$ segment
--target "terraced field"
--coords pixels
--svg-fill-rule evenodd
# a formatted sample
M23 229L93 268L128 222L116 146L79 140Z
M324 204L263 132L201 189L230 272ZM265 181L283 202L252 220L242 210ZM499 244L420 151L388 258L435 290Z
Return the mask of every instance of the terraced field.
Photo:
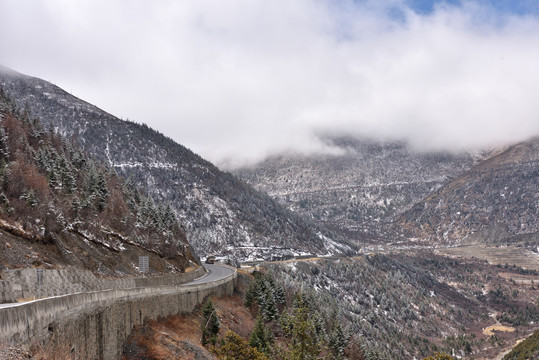
M539 254L533 252L523 248L509 246L507 247L489 247L482 245L470 245L464 246L437 249L436 252L442 255L466 258L472 258L472 257L487 261L491 264L496 265L503 265L507 264L511 266L515 265L526 269L539 271Z

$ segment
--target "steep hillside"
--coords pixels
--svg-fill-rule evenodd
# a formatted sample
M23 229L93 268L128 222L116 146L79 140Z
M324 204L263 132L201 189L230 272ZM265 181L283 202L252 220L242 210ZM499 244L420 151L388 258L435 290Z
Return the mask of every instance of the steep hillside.
M169 201L176 215L185 227L189 240L201 255L208 252L224 255L232 255L242 259L255 258L275 258L305 253L332 254L351 250L349 247L331 239L328 233L309 223L280 206L267 196L256 191L230 174L221 171L189 150L146 126L121 120L69 94L48 82L3 69L0 73L0 84L21 105L27 106L34 115L40 116L46 127L51 126L66 137L75 139L90 153L108 164L121 174L129 177L138 185L143 187L156 202Z
M462 359L493 359L518 338L536 328L539 318L538 289L529 283L518 283L514 281L524 269L497 267L476 259L459 260L435 255L427 250L399 254L377 255L335 260L321 259L317 261L295 261L262 265L283 283L284 289L303 289L313 295L322 312L335 307L345 316L341 326L359 338L367 354L366 359L421 359L436 352L443 351L457 356Z
M111 276L137 274L138 255L147 255L151 257L151 269L155 272L175 272L182 271L199 261L193 256L184 232L180 227L170 208L164 205L158 205L143 195L131 184L124 181L105 166L89 157L73 144L50 130L45 130L39 120L30 118L26 111L22 111L0 91L0 269L41 266L51 268L69 265L91 270L98 274Z
M539 358L539 330L537 330L529 337L519 344L508 354L504 356L503 360L519 360L534 359Z
M394 142L379 142L371 140L347 138L326 139L329 144L342 150L342 155L315 155L311 156L293 155L274 157L254 166L238 170L234 173L259 190L264 191L295 212L319 222L341 233L358 238L376 238L384 235L383 224L389 222L420 200L472 166L482 155L439 153L416 153L404 143Z
M397 225L406 237L428 239L437 244L455 244L475 242L508 243L520 241L526 243L536 250L539 245L539 224L537 220L539 216L539 137L528 141L517 144L478 164L464 174L445 185L409 210L397 220Z

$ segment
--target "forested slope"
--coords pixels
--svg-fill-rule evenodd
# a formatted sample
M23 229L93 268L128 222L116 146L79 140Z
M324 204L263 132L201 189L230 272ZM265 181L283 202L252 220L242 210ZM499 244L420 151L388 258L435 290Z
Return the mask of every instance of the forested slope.
M0 234L1 268L11 268L35 266L58 267L69 265L90 269L104 275L120 275L135 274L139 255L152 255L152 268L156 271L181 271L199 261L192 254L185 235L169 206L155 203L143 194L130 182L126 182L105 164L91 158L75 144L56 133L53 128L45 128L37 118L31 116L27 110L21 110L0 88Z
M120 173L131 178L137 185L142 187L157 203L168 201L184 227L190 241L201 254L208 252L224 255L228 254L242 259L255 258L276 258L306 253L329 254L351 252L350 244L344 245L342 239L333 236L322 228L302 219L230 174L223 172L191 151L147 126L121 120L69 94L48 82L3 69L0 73L0 82L6 91L19 105L28 107L32 114L40 117L46 127L51 126L66 137L80 143L84 149L106 163Z
M419 238L435 244L456 244L470 242L486 242L506 244L516 242L529 242L530 247L536 251L539 244L539 224L537 220L539 216L539 138L535 138L509 147L497 155L479 163L461 176L453 180L425 198L397 219L396 224L398 228L405 236Z

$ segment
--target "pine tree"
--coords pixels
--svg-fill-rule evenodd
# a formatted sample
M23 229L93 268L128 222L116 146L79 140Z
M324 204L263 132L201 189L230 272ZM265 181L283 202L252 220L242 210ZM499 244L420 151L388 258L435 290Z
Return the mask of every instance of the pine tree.
M303 296L299 293L295 299L293 308L291 313L284 313L281 319L281 326L286 336L292 338L288 356L293 360L308 360L317 358L318 354L320 353L322 344L316 333L316 329L311 317L311 312Z
M84 180L84 193L85 197L82 200L83 206L90 206L94 202L97 185L97 171L93 162L91 162L86 172Z
M277 318L277 311L273 289L268 287L264 291L261 304L261 311L265 321L269 322Z
M47 176L49 183L50 188L55 189L58 187L59 182L59 178L54 168L53 168L48 172Z
M62 177L62 183L64 188L68 194L71 194L76 188L77 179L73 172L69 169L65 169L67 170L63 172Z
M3 127L1 125L0 128L0 161L5 162L7 162L9 158L8 139L7 135Z
M275 287L275 292L274 292L276 303L281 304L285 304L286 300L285 293L283 288L281 284L276 284Z
M215 345L218 333L220 329L220 323L213 303L210 299L203 305L202 312L203 318L201 323L202 337L201 342L203 346L210 342Z
M263 318L259 315L256 320L254 328L250 336L249 345L258 349L261 353L269 354L270 350L270 346L272 341L272 336L270 330L266 328Z
M49 157L47 153L43 148L39 148L35 154L34 158L37 164L39 170L43 172L48 172L49 170Z
M225 336L222 346L218 348L212 348L212 350L220 359L225 360L268 360L268 357L255 348L250 346L247 341L238 335L231 331L228 331Z
M96 209L100 212L104 210L109 193L107 186L105 175L104 173L100 172L99 172L97 176L96 189L95 193L96 195Z
M334 328L329 337L329 346L333 353L335 359L344 359L344 352L348 344L349 339L350 335L345 332L342 328L341 324L335 322Z
M32 189L28 190L24 190L26 191L20 196L21 199L25 199L28 206L33 209L39 204L39 200L35 194L34 190Z
M364 351L366 360L381 360L382 358L380 355L379 351L375 348L373 347L369 347L366 351Z

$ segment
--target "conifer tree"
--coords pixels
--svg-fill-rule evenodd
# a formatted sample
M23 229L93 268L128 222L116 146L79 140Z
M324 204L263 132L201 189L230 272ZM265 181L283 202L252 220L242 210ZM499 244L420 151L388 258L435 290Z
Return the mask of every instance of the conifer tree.
M222 360L268 360L268 357L255 348L250 346L247 341L238 335L231 331L228 331L226 334L221 347L212 349L215 354Z
M268 287L265 290L263 294L261 306L261 310L265 320L268 322L273 320L277 318L277 311L273 289Z
M39 200L35 194L34 190L32 189L28 190L26 190L21 196L22 199L25 199L28 206L33 209L39 204Z
M97 176L96 183L96 206L97 210L101 212L102 211L104 210L109 193L107 186L105 175L103 172L99 172Z
M333 330L330 335L328 340L329 346L333 353L335 359L344 359L344 352L348 344L349 339L350 335L345 332L342 327L340 323L335 323Z
M201 342L203 346L210 342L215 345L217 339L217 335L220 329L220 322L213 303L210 298L204 305L202 309L202 314L203 316L201 324L202 336Z
M0 127L0 161L3 162L7 162L7 161L9 157L8 140L7 135L3 127L1 125Z
M256 319L255 326L250 336L249 341L249 345L258 349L261 353L269 354L270 350L270 346L272 341L272 335L270 330L266 328L263 318L259 315Z
M311 312L303 296L299 293L295 299L292 312L282 314L281 323L284 334L292 339L288 356L293 360L308 360L317 358L321 350L322 345L316 333L316 329L311 317Z

